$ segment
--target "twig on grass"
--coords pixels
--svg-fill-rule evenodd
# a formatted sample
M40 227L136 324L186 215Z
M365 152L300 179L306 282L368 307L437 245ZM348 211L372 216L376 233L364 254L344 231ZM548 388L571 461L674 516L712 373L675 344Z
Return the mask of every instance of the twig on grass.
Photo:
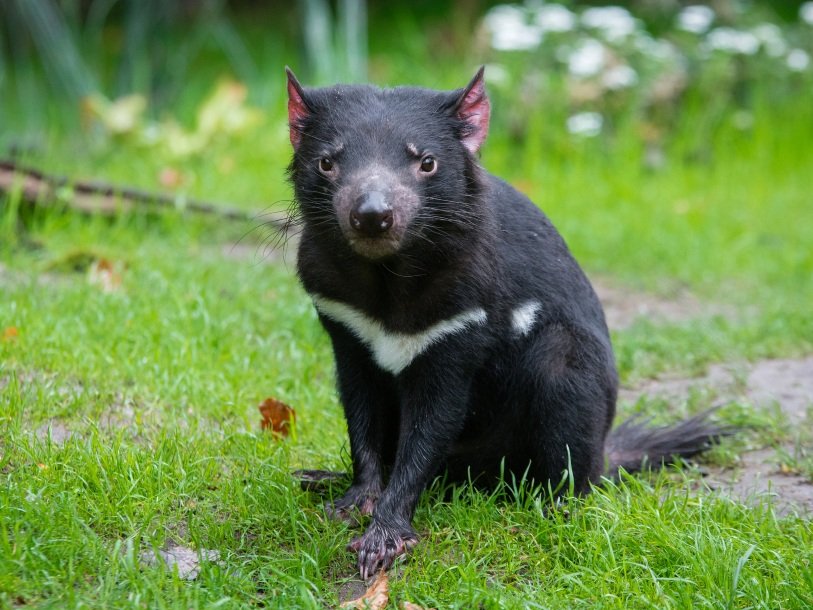
M0 193L9 193L19 190L24 200L34 205L48 206L59 200L71 209L86 213L95 213L111 215L129 211L138 206L169 209L189 210L198 213L213 215L231 220L250 221L262 218L264 222L284 231L288 229L288 218L284 212L268 212L246 211L223 204L190 199L180 195L175 196L96 181L73 180L67 177L50 175L35 169L19 165L12 161L0 160Z

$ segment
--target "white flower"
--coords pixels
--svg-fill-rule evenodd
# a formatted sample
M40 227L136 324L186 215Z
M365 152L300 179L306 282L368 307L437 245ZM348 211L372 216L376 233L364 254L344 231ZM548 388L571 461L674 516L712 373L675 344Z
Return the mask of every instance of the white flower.
M599 113L593 112L582 112L570 116L567 120L567 129L572 134L587 137L593 137L600 134L603 124L603 118Z
M813 2L809 1L802 4L799 10L800 19L808 24L813 25Z
M790 69L797 72L801 72L806 70L810 64L811 60L809 54L802 49L795 48L791 50L786 59L786 63Z
M534 21L544 32L567 32L573 30L576 24L576 18L573 12L560 4L544 4L537 9Z
M737 30L727 27L721 27L713 30L708 34L707 43L711 49L747 55L754 55L758 50L760 45L760 41L753 33Z
M496 50L529 50L538 47L543 37L543 31L539 26L529 24L527 12L521 7L516 5L498 5L489 10L484 19L485 26L491 34L491 46Z
M587 9L582 13L581 20L583 25L590 28L594 28L602 31L607 40L614 42L618 42L634 32L636 29L637 23L634 17L625 8L614 6L609 6L605 7L595 7Z
M715 17L715 13L710 7L702 5L692 5L684 8L677 16L677 27L682 30L698 34L705 33L709 28Z
M770 23L763 23L753 27L752 32L758 39L764 47L768 55L772 57L779 57L784 55L787 51L787 44L782 34L782 30L777 25Z
M637 35L634 40L634 45L637 50L644 54L649 58L662 62L676 62L680 60L682 56L675 46L670 42L660 38L656 39L652 38L649 34L642 32Z
M581 45L571 53L567 60L568 65L568 69L571 75L581 78L588 78L597 74L604 68L606 61L606 51L604 46L597 40L591 38L583 41Z
M631 67L623 64L612 67L603 74L602 79L602 83L606 89L617 90L630 87L634 85L638 82L638 77L637 72Z

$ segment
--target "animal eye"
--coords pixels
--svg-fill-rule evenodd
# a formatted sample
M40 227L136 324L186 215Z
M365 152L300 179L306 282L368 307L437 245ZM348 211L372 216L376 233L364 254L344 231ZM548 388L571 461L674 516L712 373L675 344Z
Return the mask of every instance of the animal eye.
M436 167L436 161L434 157L430 155L426 155L421 161L420 170L425 173L431 173L435 171Z
M319 161L319 169L323 172L328 173L333 170L334 164L332 160L328 157L322 157Z

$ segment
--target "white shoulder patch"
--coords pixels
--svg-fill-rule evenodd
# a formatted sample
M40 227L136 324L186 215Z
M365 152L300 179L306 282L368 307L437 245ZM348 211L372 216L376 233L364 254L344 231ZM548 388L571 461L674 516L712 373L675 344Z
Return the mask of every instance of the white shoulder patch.
M512 313L512 328L515 333L520 336L526 335L532 328L536 320L536 316L541 307L540 301L529 301L515 308Z
M410 334L388 331L381 322L344 303L316 295L312 295L313 302L319 312L346 327L371 350L375 362L383 369L394 374L400 373L419 355L430 346L446 336L460 331L471 325L483 325L488 321L485 309L477 308L465 311L451 318L437 322L421 332Z

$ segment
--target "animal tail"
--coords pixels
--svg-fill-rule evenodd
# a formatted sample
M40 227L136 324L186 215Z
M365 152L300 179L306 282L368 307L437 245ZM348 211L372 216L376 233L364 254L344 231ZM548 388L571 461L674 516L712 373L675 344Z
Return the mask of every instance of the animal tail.
M710 409L672 426L649 426L650 418L634 417L627 420L610 432L605 444L605 450L608 462L607 474L612 477L616 477L620 468L632 472L673 462L677 458L689 458L705 451L718 442L720 438L731 435L736 431L734 427L715 424L708 418L716 409Z

